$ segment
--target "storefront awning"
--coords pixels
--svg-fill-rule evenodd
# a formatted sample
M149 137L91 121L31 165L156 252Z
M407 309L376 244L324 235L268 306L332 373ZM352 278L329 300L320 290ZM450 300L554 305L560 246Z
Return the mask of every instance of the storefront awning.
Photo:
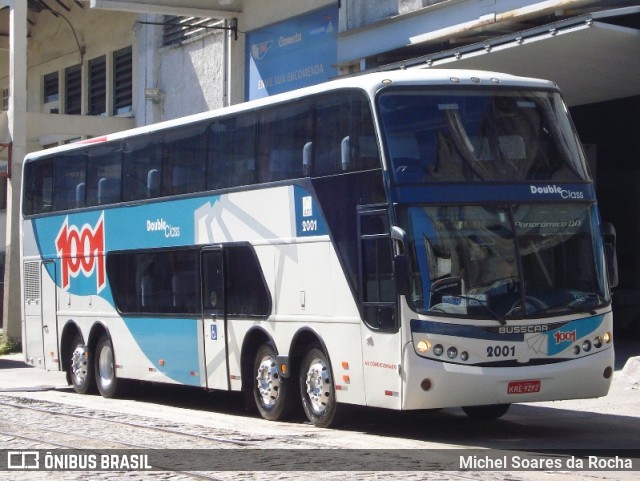
M242 0L91 0L90 3L91 8L125 11L140 13L145 13L188 16L215 17L220 19L227 18L232 18L238 15L242 10Z
M605 22L609 17L640 13L640 7L631 7L624 9L590 14L474 44L398 63L384 68L416 68L435 67L491 70L524 76L545 78L556 82L560 87L568 104L574 106L640 95L640 30Z

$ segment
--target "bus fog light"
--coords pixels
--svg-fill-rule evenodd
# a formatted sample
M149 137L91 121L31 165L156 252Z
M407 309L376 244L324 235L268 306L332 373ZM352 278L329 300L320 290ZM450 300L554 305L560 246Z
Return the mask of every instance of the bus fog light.
M422 340L418 342L416 347L419 352L424 353L428 352L431 348L431 343L427 340Z
M458 350L454 347L450 347L447 351L447 355L450 359L454 359L456 358L458 354Z
M438 344L433 347L433 352L436 356L440 356L443 354L444 350L443 346L439 344Z
M602 337L598 336L594 339L594 340L593 344L595 348L599 348L602 347L603 343L603 341Z
M469 356L468 352L464 351L460 354L461 361L467 361L469 357Z
M610 379L613 373L613 369L610 367L606 367L603 373L603 377L606 379Z
M582 345L582 348L584 352L588 352L590 351L592 346L590 341L589 340L585 340Z
M573 348L573 353L576 355L580 354L580 346L576 345Z
M423 391L428 391L431 389L432 385L432 383L430 379L426 378L427 379L423 379L420 385Z

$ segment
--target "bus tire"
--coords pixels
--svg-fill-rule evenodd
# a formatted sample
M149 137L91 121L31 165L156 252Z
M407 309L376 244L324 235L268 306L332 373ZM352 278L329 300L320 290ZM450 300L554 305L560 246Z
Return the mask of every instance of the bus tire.
M504 415L510 409L510 404L496 404L494 405L486 405L462 407L462 409L466 415L475 420L492 420L497 419Z
M92 361L92 355L85 343L83 338L79 333L74 336L71 346L71 355L69 361L69 377L75 391L80 394L86 394L94 391L95 386L95 382Z
M114 398L117 394L119 385L119 381L116 375L113 348L111 341L108 335L102 334L97 342L95 352L95 360L94 364L95 370L95 379L98 390L103 397L108 398Z
M335 387L330 363L327 355L318 346L313 346L304 357L300 367L299 384L304 412L311 423L318 427L325 428L336 425L338 421L338 405L335 394Z
M290 381L280 376L277 366L277 354L274 347L271 343L263 343L257 351L254 361L253 378L253 392L255 404L261 416L265 419L272 421L281 420L290 415L293 395L289 392Z

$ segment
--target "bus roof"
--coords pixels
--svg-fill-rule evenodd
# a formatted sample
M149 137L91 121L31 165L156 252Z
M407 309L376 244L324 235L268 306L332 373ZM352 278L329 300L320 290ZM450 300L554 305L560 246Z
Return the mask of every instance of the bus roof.
M472 87L497 85L530 88L557 88L556 84L550 81L488 71L453 69L415 69L367 73L341 77L319 84L271 96L201 113L126 130L30 153L25 157L25 162L47 155L84 148L88 145L117 140L179 126L236 113L247 112L258 108L292 100L298 98L339 89L358 88L368 92L372 96L379 90L390 85L468 86Z

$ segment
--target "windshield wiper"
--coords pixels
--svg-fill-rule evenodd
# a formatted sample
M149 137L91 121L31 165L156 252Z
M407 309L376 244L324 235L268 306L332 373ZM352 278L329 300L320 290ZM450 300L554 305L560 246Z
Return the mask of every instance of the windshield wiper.
M501 316L489 307L488 302L480 299L469 296L454 294L448 294L447 292L446 296L452 297L463 300L471 301L477 303L484 308L487 312L493 316L495 320L499 321L501 325L506 325L506 321L504 317ZM430 293L442 296L444 294L438 291L430 290Z
M556 304L537 310L535 314L545 313L552 312L555 310L565 310L571 313L580 313L592 315L592 316L597 314L596 308L590 308L579 305L571 305L577 301L577 300L567 302L563 302ZM600 296L595 295L596 305L601 304Z
M588 314L594 317L597 313L595 307L587 307L576 304L582 299L574 299L570 301L564 301L548 306L542 305L535 311L530 314L543 314L557 311L560 315L564 310L568 313L573 313ZM590 300L595 300L594 306L602 304L602 300L598 294L594 294L590 296Z

